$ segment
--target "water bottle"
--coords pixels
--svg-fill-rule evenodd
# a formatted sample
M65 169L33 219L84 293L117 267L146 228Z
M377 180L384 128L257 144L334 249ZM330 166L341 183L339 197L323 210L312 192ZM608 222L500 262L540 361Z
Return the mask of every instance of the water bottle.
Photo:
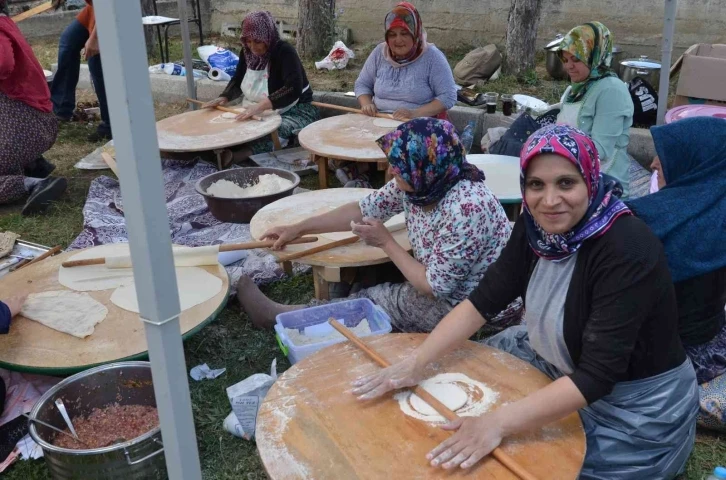
M463 132L460 136L460 140L465 149L467 153L470 153L473 143L474 130L476 125L476 121L469 121Z
M186 76L186 70L184 66L178 64L172 63L167 63L165 64L159 64L149 67L149 72L157 74L164 73L170 75L182 76ZM203 78L206 76L205 72L195 69L193 72L195 78Z
M712 474L707 477L707 480L726 480L726 468L719 466L714 469L714 470Z

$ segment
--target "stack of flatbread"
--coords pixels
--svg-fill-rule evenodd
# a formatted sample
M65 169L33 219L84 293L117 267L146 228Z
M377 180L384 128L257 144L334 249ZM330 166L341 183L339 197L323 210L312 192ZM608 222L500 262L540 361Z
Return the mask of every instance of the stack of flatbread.
M0 234L0 259L10 254L12 251L16 241L19 237L21 236L13 232L7 231Z

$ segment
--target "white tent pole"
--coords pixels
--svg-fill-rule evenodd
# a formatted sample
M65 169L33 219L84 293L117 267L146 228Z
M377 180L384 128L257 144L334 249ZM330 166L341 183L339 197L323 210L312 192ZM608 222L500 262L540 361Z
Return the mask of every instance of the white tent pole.
M665 0L664 13L664 23L662 49L661 69L660 84L658 90L658 99L659 97L657 116L657 124L661 126L664 122L669 94L670 78L670 72L672 61L673 39L675 31L675 25L677 10L677 0Z
M140 3L127 0L95 0L95 4L105 82L117 156L137 296L142 319L146 319L144 324L151 363L154 389L158 409L169 478L177 480L200 480L201 472L179 322L180 309L173 263L168 216L166 210L159 152L142 24Z
M188 98L197 99L196 92L195 81L193 73L193 65L190 40L190 35L186 0L178 0L178 16L180 20L180 24L185 68L186 69L187 93ZM190 109L194 110L198 107L194 104L190 104Z

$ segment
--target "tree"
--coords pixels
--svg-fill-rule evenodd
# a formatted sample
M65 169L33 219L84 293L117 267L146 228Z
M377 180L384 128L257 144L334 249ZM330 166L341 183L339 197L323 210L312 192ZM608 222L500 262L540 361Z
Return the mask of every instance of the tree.
M152 54L154 50L155 46L155 35L157 31L157 27L145 26L144 31L145 40L146 44L147 54ZM141 4L142 16L151 16L155 15L154 10L154 0L141 0Z
M504 66L504 73L519 76L535 67L536 39L542 0L512 0L508 18L508 23L506 39L506 56Z
M313 58L326 54L334 35L334 0L298 0L298 17L297 50L302 57Z

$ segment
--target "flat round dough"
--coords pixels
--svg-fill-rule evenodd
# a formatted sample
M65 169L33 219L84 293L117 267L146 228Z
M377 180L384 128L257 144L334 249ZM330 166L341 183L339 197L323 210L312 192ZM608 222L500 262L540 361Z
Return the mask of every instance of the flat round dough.
M62 290L60 291L48 291L29 295L21 310L21 315L26 318L40 323L55 330L72 335L79 338L85 338L93 333L96 325L105 319L109 310L102 304L94 299L88 294Z
M196 267L178 267L176 270L177 284L180 302L180 306L182 311L189 309L206 301L214 297L221 291L223 283L221 279L209 273L204 269ZM128 311L139 313L138 301L136 295L135 285L132 281L132 283L124 285L115 290L111 296L110 300L117 306Z
M133 282L133 271L129 269L110 269L103 265L88 266L67 268L59 267L59 283L72 290L79 291L98 291L118 288L119 286L128 284ZM98 246L84 251L72 256L69 260L78 260L117 256L126 256L130 254L128 243L121 243Z
M388 220L384 225L391 232L396 232L406 228L405 212L401 212ZM315 235L332 241L336 241L351 237L354 234L350 231L345 232L327 232ZM351 230L355 222L351 221Z
M454 412L461 408L467 403L468 397L467 393L454 383L436 383L427 385L421 384L423 388L448 408ZM440 415L437 411L427 403L414 393L410 398L410 402L413 409L418 412L425 415Z
M234 119L239 115L238 113L226 112L221 115L221 117L225 119Z
M373 125L378 127L385 128L396 128L404 122L396 120L381 118L375 118L373 121Z

